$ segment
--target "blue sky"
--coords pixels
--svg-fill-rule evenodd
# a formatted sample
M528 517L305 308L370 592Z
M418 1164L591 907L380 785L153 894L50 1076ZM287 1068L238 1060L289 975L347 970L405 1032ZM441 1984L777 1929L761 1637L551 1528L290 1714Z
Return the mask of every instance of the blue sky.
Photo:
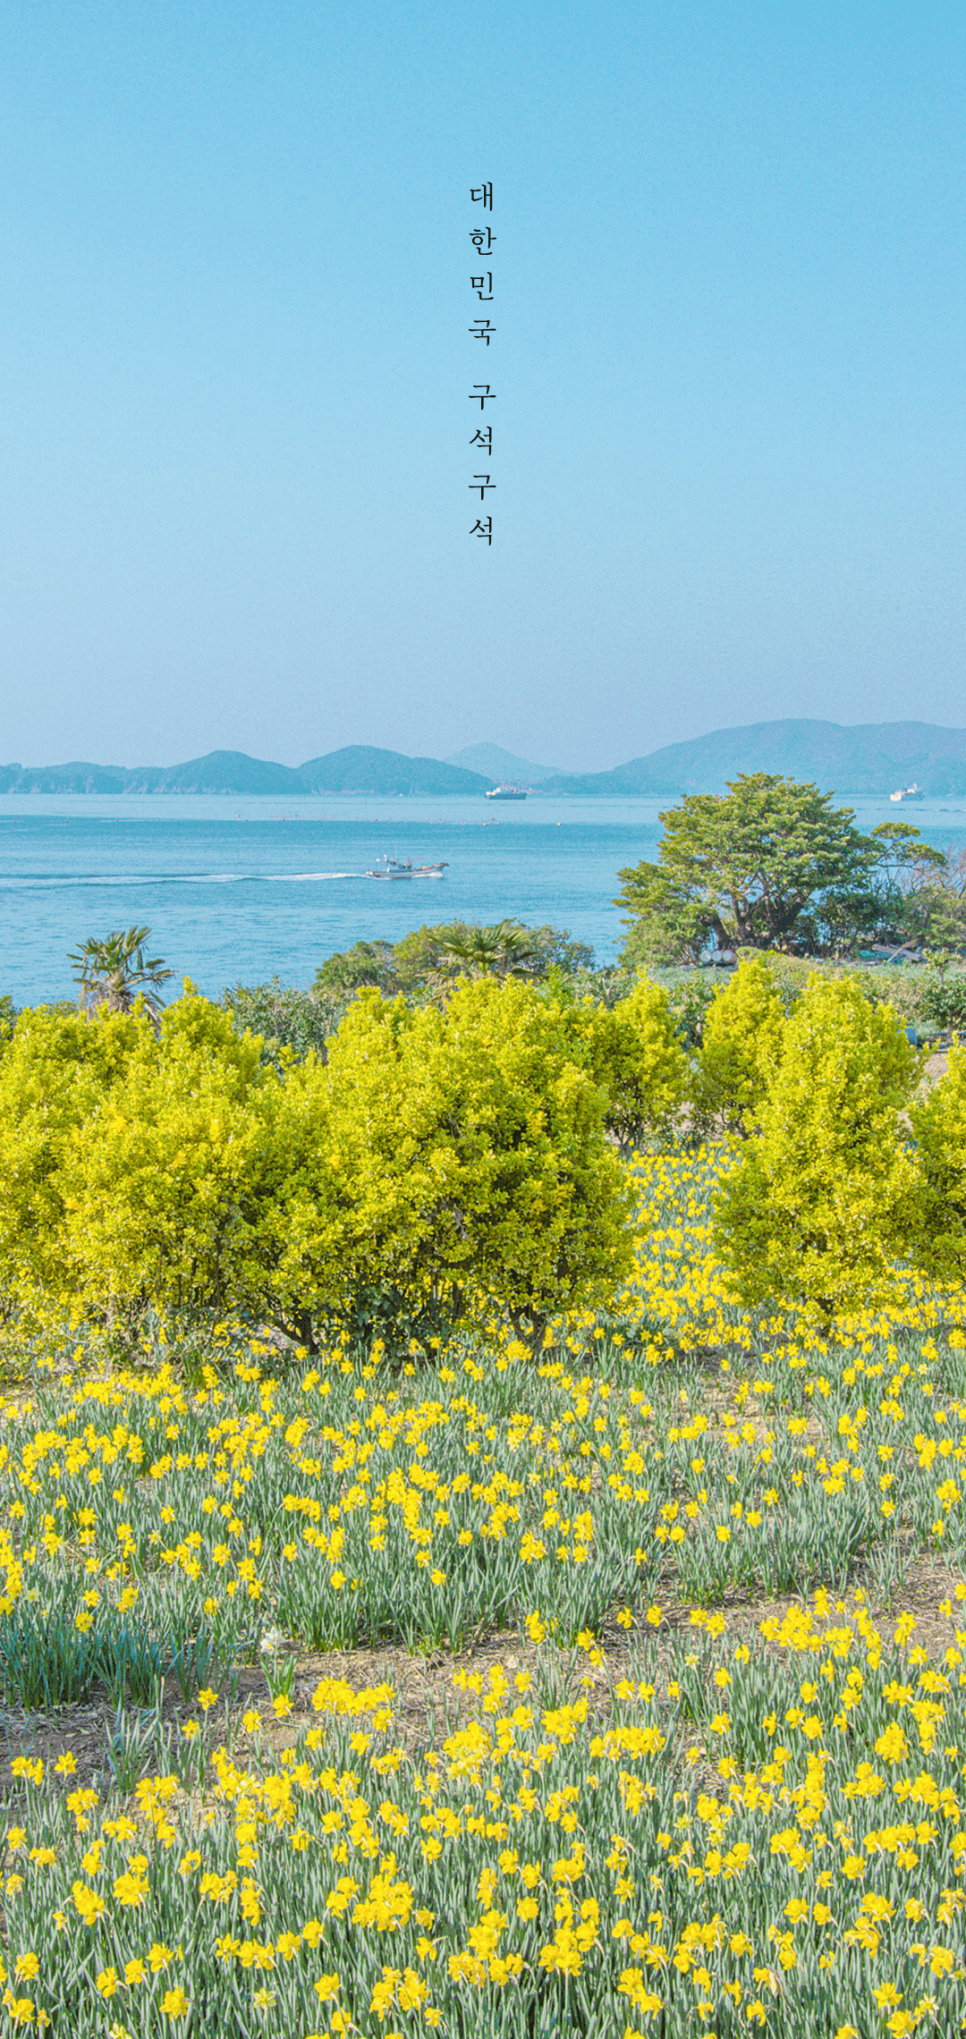
M373 6L10 0L0 28L0 345L1 760L171 762L224 746L294 762L353 741L440 755L484 738L564 767L595 769L716 726L784 715L964 722L966 391L963 372L966 23L961 6L662 4ZM471 383L494 387L493 547L472 539ZM494 181L494 306L472 300L469 186ZM484 310L497 328L488 351L467 330Z

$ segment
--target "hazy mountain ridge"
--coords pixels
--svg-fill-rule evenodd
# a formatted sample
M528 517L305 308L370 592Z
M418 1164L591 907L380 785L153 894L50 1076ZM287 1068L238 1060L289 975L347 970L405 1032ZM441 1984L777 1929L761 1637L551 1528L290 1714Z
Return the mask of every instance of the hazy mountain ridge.
M542 785L545 781L563 776L557 767L542 765L522 758L498 745L487 743L479 743L449 755L445 762L483 774L490 780L514 783L525 787Z
M532 785L539 794L593 797L673 797L689 792L721 792L737 774L761 770L814 782L839 794L885 794L914 781L931 797L966 795L966 730L909 721L848 726L810 719L788 719L719 730L657 750L607 771L585 774L559 774L490 744L470 747L445 761L367 746L348 746L293 767L224 750L176 766L127 768L79 761L49 767L0 766L0 793L145 793L281 795L293 797L324 793L404 795L481 794L502 778ZM474 758L481 769L470 769L461 760Z
M483 793L493 782L491 778L446 762L425 757L415 757L365 746L351 746L312 760L300 767L297 774L305 790L318 791L409 793Z
M589 774L560 774L546 781L541 790L548 794L576 794L594 797L646 796L661 797L693 792L723 792L726 782L743 773L761 770L808 781L844 794L886 794L915 780L926 794L937 796L966 794L966 730L913 722L903 722L844 726L825 721L785 719L778 721L717 730L698 738L665 747L608 771Z
M324 792L403 794L482 794L493 781L487 777L438 760L406 755L367 746L352 746L312 759L297 769L232 751L217 751L177 766L128 768L73 762L60 766L30 768L15 764L0 767L0 793L131 793L286 795L295 797Z

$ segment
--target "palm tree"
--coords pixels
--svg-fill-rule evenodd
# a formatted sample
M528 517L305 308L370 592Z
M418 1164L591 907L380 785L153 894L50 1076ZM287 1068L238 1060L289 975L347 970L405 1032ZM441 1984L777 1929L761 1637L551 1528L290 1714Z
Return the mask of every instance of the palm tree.
M452 960L463 973L475 976L494 974L500 977L532 975L538 962L528 929L519 922L506 918L493 926L457 925L442 935L438 945L442 954Z
M69 953L68 960L74 967L73 975L79 986L78 1003L83 1009L94 1011L103 1005L111 1012L129 1012L138 996L142 997L156 1028L162 1001L154 995L158 987L175 973L159 958L144 960L144 945L150 934L150 928L135 926L126 931L116 931L104 940L89 938L78 951Z

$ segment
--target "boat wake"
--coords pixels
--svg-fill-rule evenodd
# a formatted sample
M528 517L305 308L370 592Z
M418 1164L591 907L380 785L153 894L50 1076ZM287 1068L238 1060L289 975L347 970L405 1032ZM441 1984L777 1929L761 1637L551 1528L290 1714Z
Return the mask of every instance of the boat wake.
M364 875L358 871L325 871L310 873L266 873L252 872L185 874L155 873L103 875L67 873L39 876L0 876L0 890L16 890L94 888L98 889L137 886L216 885L274 883L309 883L359 879Z

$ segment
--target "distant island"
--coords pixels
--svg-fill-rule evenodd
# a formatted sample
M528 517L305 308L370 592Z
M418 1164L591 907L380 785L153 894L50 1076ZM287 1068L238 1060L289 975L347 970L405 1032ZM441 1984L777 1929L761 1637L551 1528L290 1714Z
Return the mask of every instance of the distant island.
M821 720L786 719L713 731L705 736L661 748L611 770L589 774L557 774L542 783L541 793L590 797L675 796L695 792L724 792L726 783L742 773L765 771L810 782L843 794L887 794L914 781L925 796L966 794L966 731L912 721L844 726Z
M490 782L513 783L531 789L542 786L545 782L561 776L558 768L539 764L523 758L492 743L480 743L450 755L446 762L487 776Z
M738 774L761 770L812 782L837 793L885 795L914 783L925 797L966 796L966 731L914 721L844 726L821 720L787 719L730 728L659 749L607 771L568 775L487 743L469 747L443 760L407 755L371 746L348 746L293 767L220 750L178 766L129 768L80 762L44 767L0 766L0 793L183 794L214 795L481 795L502 781L545 796L674 798L688 792L721 792Z
M365 746L350 746L311 760L296 768L230 751L217 751L178 766L127 768L77 762L45 767L0 766L0 792L38 793L287 795L293 797L324 793L406 795L411 794L483 794L494 782L492 778L442 761Z

